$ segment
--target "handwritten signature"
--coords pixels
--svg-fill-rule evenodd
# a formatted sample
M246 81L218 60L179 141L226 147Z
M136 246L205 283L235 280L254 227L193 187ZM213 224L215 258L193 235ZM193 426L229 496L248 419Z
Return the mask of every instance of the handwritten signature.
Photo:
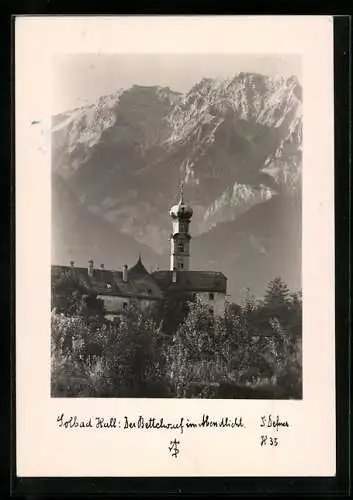
M179 444L180 446L180 441L179 441L175 439L172 441L170 441L169 451L170 451L172 457L178 458L177 457L180 452L178 446Z

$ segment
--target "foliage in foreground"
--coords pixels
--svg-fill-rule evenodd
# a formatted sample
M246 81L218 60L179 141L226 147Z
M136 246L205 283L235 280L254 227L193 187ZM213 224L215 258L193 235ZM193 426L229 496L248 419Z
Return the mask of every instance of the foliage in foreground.
M302 387L301 318L302 312L302 301L300 293L291 293L279 277L269 283L264 301L258 301L248 292L241 305L228 304L224 317L213 316L204 304L190 301L179 322L173 323L172 332L170 323L158 314L154 316L144 314L134 307L130 307L115 325L98 316L91 318L86 315L72 315L52 313L52 396L117 397L270 397L300 398Z

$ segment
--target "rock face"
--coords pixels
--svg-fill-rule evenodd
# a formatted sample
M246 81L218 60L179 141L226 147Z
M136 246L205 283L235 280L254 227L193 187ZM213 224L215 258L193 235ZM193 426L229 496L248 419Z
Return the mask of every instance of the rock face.
M132 253L141 250L153 266L167 267L170 229L169 207L175 202L178 184L184 180L186 197L195 209L190 231L194 237L191 248L193 269L212 265L212 269L226 272L233 295L252 283L256 293L263 289L267 273L262 272L263 266L283 276L289 275L289 285L300 287L298 267L300 260L300 209L302 146L302 90L297 78L271 78L257 74L241 73L230 79L203 79L183 95L168 88L136 86L99 99L96 104L54 116L52 136L52 165L54 177L62 182L62 191L71 192L71 208L65 208L65 195L57 209L53 208L53 228L61 226L60 239L75 253L73 238L83 254L87 253L92 235L99 234L97 253L108 258L115 267L119 248L108 249L115 241L102 236L100 227L110 227L106 231L117 239L128 238ZM80 231L73 236L73 228L64 221L62 214L78 208L85 214L90 237L79 243ZM55 246L55 258L60 264L67 255ZM240 268L242 257L249 260L248 272ZM271 208L277 204L283 209L283 217ZM262 234L264 228L268 228L268 234Z
M110 223L98 216L89 212L85 206L77 200L76 196L72 193L63 179L54 174L52 185L52 263L68 265L70 261L74 261L77 266L86 266L89 259L93 259L97 267L102 263L107 267L119 270L126 263L129 267L136 262L139 253L143 255L146 262L155 269L159 262L159 256L150 248L139 243L131 237L120 232Z

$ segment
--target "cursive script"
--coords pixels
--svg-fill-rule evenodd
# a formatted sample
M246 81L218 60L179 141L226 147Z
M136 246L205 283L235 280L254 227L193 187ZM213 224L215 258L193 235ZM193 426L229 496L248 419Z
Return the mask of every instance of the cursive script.
M174 421L169 421L163 417L149 416L145 416L141 415L134 418L125 416L120 419L113 417L92 416L88 418L80 418L76 415L72 416L66 416L62 412L57 418L57 423L60 428L69 429L95 428L96 429L114 429L123 431L140 430L178 430L182 434L187 430L203 428L234 429L241 428L246 428L242 416L226 416L216 419L204 413L199 420L194 420L183 416Z
M87 419L80 419L75 415L76 416L65 417L63 413L61 415L57 417L57 422L59 426L60 427L64 427L65 429L80 428L92 428L93 426L91 417Z
M103 417L90 417L87 419L80 419L76 416L65 417L63 413L57 417L57 422L59 427L63 427L67 429L78 428L95 428L100 429L107 428L116 429L119 425L117 421L116 417L105 418Z
M261 423L260 427L262 427L275 428L278 432L279 427L289 427L289 424L287 420L280 420L279 414L275 417L274 417L270 414L266 416L261 416Z

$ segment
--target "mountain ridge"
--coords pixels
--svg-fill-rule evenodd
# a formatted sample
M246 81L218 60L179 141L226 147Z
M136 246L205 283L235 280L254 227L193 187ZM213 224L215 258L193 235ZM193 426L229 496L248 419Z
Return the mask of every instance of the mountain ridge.
M186 196L195 209L191 229L195 239L208 234L224 222L233 223L254 207L278 195L289 200L296 198L301 189L302 137L302 87L296 77L282 78L250 73L240 73L228 79L204 79L196 83L185 95L162 86L149 87L136 85L128 89L120 89L114 94L100 98L95 105L91 104L53 117L53 156L52 168L55 175L64 179L87 214L93 217L92 228L102 221L109 224L110 230L130 238L143 248L153 251L151 259L156 261L167 254L169 247L170 221L168 216L169 208L174 201L180 181L184 181ZM252 234L252 241L249 234L248 248L257 236ZM222 264L217 256L211 262ZM53 211L53 226L58 214Z

